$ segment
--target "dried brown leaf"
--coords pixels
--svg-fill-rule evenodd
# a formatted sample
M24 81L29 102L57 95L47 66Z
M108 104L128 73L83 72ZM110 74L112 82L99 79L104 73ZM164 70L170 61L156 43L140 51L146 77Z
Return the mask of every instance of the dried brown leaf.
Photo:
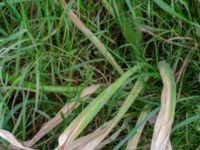
M6 130L2 129L0 129L0 137L2 138L11 144L11 146L15 147L16 149L27 150L33 150L33 149L25 147L17 140L13 134Z

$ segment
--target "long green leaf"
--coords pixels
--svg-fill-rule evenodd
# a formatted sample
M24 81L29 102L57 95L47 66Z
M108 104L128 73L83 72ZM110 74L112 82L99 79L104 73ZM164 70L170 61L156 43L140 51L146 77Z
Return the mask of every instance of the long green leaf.
M105 104L111 97L123 84L132 74L138 70L140 66L138 65L128 71L123 74L120 78L111 85L97 97L77 116L69 126L61 135L59 138L59 145L57 148L57 149L61 149L67 144L71 143L84 129L95 116Z
M104 126L100 129L95 132L92 133L84 137L82 137L76 141L71 145L65 145L65 147L68 147L76 145L80 148L81 146L81 148L86 150L90 148L91 149L95 149L112 130L119 122L124 116L125 114L134 102L139 94L143 88L143 80L142 82L139 78L134 85L131 91L123 104L120 109L116 116L111 120L110 120L108 124ZM80 141L86 141L82 143Z

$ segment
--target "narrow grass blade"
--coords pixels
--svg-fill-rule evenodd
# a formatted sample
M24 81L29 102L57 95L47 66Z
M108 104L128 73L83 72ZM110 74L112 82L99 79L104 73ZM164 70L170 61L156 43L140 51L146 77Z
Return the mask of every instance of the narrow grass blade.
M33 149L25 147L19 142L18 141L14 136L13 134L6 130L2 129L0 129L0 137L7 141L14 147L16 147L16 149L27 150L33 150Z
M127 145L126 150L133 150L137 149L137 146L139 142L139 140L141 136L143 129L145 125L146 124L142 124L142 127L141 125L139 129L138 127L137 133L131 138L133 139L130 139ZM144 120L150 111L148 104L147 106L146 104L138 119L136 126L143 120Z
M102 54L116 70L117 70L119 74L123 74L124 71L123 70L115 60L109 52L101 41L90 31L76 15L72 10L68 10L66 11L69 18L79 29L80 30L84 33L87 38L91 41ZM65 0L62 0L64 8L66 9L67 7L67 2L66 4Z
M3 0L3 1L10 11L11 13L15 18L19 23L21 20L21 16L18 11L12 3L11 3L7 0Z
M70 114L73 109L78 107L79 105L80 104L76 102L72 102L68 104L67 104L57 113L55 117L54 117L43 125L37 134L29 141L27 141L25 145L28 147L32 147L33 145L43 137L49 132L63 121L63 119L61 115L62 114L63 114L65 118L66 117ZM80 96L80 98L84 98L85 100L86 96L88 96L94 93L100 86L99 84L95 85L92 85L85 88L82 92Z
M174 118L175 113L176 99L176 87L175 78L172 70L167 62L163 61L161 61L160 63L159 61L159 66L160 74L162 78L163 84L163 89L161 97L161 107L155 124L153 136L151 145L151 149L154 150L163 150L170 149L171 146L169 137L170 135L171 130Z
M161 8L168 13L173 16L177 16L176 17L187 22L189 22L187 19L180 14L178 13L174 10L166 3L162 0L154 0L155 3Z
M82 87L78 86L74 87L76 86L69 86L65 85L61 86L57 85L47 85L41 84L41 86L39 87L41 91L45 92L60 93L68 93L76 91L79 92L82 90ZM35 84L31 82L23 81L23 82L20 87L18 86L8 86L4 88L15 90L15 89L17 90L21 89L28 90L34 92L36 91L36 84ZM7 78L8 78L8 82L12 84L13 83L17 83L15 82L20 81L21 78L19 78L15 76L6 74L7 73L3 73L2 75L4 79ZM2 88L1 86L0 89Z
M141 57L142 50L141 45L141 39L142 35L139 29L137 29L138 27L139 26L139 22L135 17L130 19L129 16L128 18L126 12L123 6L126 3L123 1L118 1L112 0L108 2L107 0L104 0L102 1L104 5L110 13L114 18L118 24L121 30L124 37L129 44L131 44L133 51L133 53L137 59L140 57ZM135 26L134 27L136 28L135 30L131 25L130 21L131 19L133 20ZM130 9L133 11L135 11L136 10L132 8ZM130 8L131 7L131 3L129 3ZM136 14L135 12L133 13ZM138 17L140 17L139 15Z
M180 14L170 7L167 3L162 0L154 0L154 1L159 7L172 16L178 17L177 18L182 20L189 24L193 25L199 28L200 26L199 24L195 23L188 19L184 16L181 14Z
M60 135L59 140L59 144L57 148L58 149L62 149L64 148L72 142L83 130L94 117L100 110L111 97L128 78L135 72L139 69L139 64L123 74L120 78L111 85L97 97L78 115L64 132Z
M194 122L199 120L200 119L200 115L198 115L200 114L196 115L183 121L178 124L172 129L172 133L179 129L184 127Z

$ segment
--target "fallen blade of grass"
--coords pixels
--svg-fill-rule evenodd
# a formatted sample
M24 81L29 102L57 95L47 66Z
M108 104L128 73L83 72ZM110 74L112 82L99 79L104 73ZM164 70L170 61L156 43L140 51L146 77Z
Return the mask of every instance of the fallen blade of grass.
M96 47L101 53L108 61L118 72L119 74L123 74L124 72L123 70L115 60L109 52L101 41L90 31L76 15L71 9L70 10L66 10L68 16L71 21L78 27L81 32L83 32L88 39L90 39L90 40ZM66 4L65 0L62 0L63 5L64 9L67 9L67 2Z
M11 144L11 146L17 148L15 149L28 150L33 150L33 149L25 147L19 142L18 141L14 136L13 134L6 130L2 129L0 129L0 137L2 138Z
M61 86L57 85L44 85L41 83L40 87L39 87L41 91L45 92L54 93L70 93L76 91L78 94L83 88L80 86L71 86L71 85L69 86L65 85ZM23 81L22 85L18 86L11 86L4 87L0 87L0 89L5 90L25 90L35 92L36 90L36 86L35 84L31 82ZM16 76L5 75L5 73L2 75L4 79L8 78L8 82L12 84L15 83L15 85L16 85L16 82L20 81L20 78L14 77ZM99 91L102 91L102 88L100 88Z
M67 148L68 150L72 150L77 149L86 150L90 149L90 150L94 149L94 145L92 144L98 145L94 143L106 132L106 131L112 123L113 119L109 121L100 126L100 127L93 132L85 136L79 138L70 144ZM129 120L130 122L130 117L129 117L125 119L121 127L106 140L101 143L96 147L95 146L95 150L100 149L102 149L105 145L110 143L110 142L114 141L114 140L120 133L123 130L127 127Z
M146 121L143 125L142 123L142 127L141 125L139 129L138 127L137 133L134 135L133 136L129 141L127 145L126 150L133 150L137 149L137 144L138 146L139 140L140 138L144 127L146 123ZM146 104L143 110L140 115L136 124L136 126L143 120L144 120L150 111L148 104L147 106Z
M111 97L123 84L134 72L138 71L138 69L142 66L136 65L131 69L126 72L116 81L105 90L88 105L72 122L64 132L60 135L59 140L59 144L57 148L55 149L59 150L64 148L72 142L84 129L88 124L95 116L105 104Z
M163 89L161 97L161 107L155 124L153 136L151 145L151 149L154 150L164 150L169 149L171 148L170 139L171 138L169 138L173 122L175 113L176 99L176 87L175 78L172 70L167 62L163 61L160 61L158 67L159 65L160 74L162 79L163 85Z
M143 82L139 79L138 79L132 89L125 101L124 103L115 117L111 120L110 120L108 124L100 130L92 133L84 137L80 138L80 140L84 141L85 142L80 144L82 145L79 145L79 149L81 147L82 150L87 150L88 148L92 150L96 148L104 139L112 130L119 122L123 117L133 103L136 99L139 94L143 88ZM77 139L77 141L74 141L72 144L73 147L73 143L76 145L79 143L79 139ZM66 145L66 147L70 147L72 145ZM71 148L73 149L75 148Z
M79 91L83 88L81 87L69 86L65 86L49 85L41 85L39 89L42 91L52 93L68 93L76 91L77 92L81 92ZM36 92L36 85L32 83L28 82L24 82L22 86L8 86L4 88L0 88L0 89L5 90L22 90Z
M78 107L80 103L76 102L72 102L68 104L67 104L57 113L55 117L54 117L43 125L42 127L32 139L26 142L25 141L27 147L31 147L38 141L54 128L61 123L63 119L61 115L62 113L65 118L70 114L72 110ZM95 84L97 85L92 85L85 88L81 93L80 98L85 99L90 95L94 93L100 86L99 84Z

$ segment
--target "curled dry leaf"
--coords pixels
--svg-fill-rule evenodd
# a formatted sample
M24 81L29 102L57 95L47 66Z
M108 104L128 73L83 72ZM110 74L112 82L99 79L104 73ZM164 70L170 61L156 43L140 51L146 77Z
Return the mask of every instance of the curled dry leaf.
M13 134L6 130L2 129L0 129L0 137L2 138L11 144L11 146L15 148L15 149L26 150L33 150L33 149L25 147L19 142L18 141L14 136Z
M176 87L175 78L172 70L168 64L164 61L161 61L159 64L159 68L161 77L163 82L163 88L161 98L161 106L160 111L158 115L154 129L154 131L151 146L151 150L168 150L172 149L169 137L173 122L175 113L176 99Z
M79 103L77 102L72 102L68 104L67 104L57 113L55 117L54 117L50 120L44 124L37 134L30 140L24 143L27 147L31 147L39 140L43 137L54 128L62 122L63 118L61 117L61 113L65 116L63 117L67 117L71 111L75 108L79 106ZM96 85L92 85L87 87L81 92L80 97L80 98L84 99L88 96L94 93L100 86L99 84L94 84Z

